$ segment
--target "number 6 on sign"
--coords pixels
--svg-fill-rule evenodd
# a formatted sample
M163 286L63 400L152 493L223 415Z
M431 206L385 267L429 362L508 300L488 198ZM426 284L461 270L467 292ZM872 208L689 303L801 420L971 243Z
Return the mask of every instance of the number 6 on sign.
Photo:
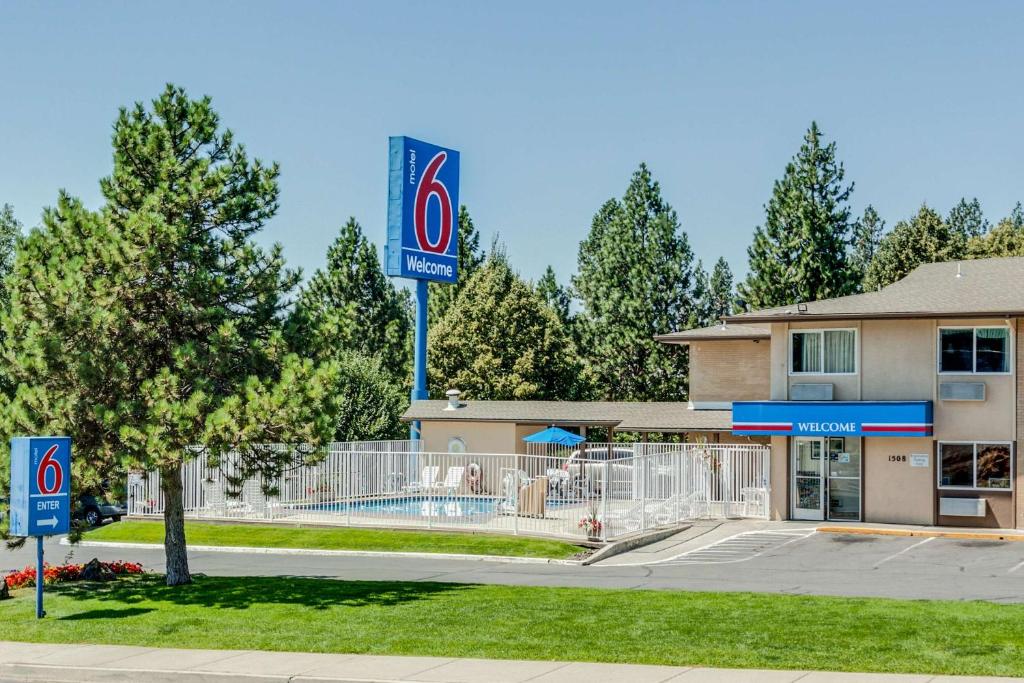
M58 493L62 487L63 477L63 469L60 462L54 458L59 449L58 445L54 444L47 450L38 466L37 473L37 487L42 495L52 495ZM52 471L52 477L48 477L48 473ZM51 481L51 485L47 485L47 480Z

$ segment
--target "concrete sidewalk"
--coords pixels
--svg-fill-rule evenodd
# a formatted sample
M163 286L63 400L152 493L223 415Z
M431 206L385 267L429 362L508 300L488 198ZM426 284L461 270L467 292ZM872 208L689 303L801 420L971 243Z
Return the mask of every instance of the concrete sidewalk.
M42 682L165 683L389 683L410 682L433 683L663 683L892 683L995 683L1012 679L995 677L947 677L943 676L722 669L612 664L323 654L252 651L192 650L99 645L52 645L0 641L0 683Z

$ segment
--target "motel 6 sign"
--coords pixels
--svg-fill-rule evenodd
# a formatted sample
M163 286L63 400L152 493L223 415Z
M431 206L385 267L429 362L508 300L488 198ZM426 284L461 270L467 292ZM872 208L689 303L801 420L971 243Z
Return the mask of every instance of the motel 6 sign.
M457 280L459 152L403 136L389 138L389 175L387 273L391 276L453 283Z
M70 494L71 486L71 440L67 437L19 437L11 440L11 469L10 534L17 536L41 536L67 533L70 526L71 500Z

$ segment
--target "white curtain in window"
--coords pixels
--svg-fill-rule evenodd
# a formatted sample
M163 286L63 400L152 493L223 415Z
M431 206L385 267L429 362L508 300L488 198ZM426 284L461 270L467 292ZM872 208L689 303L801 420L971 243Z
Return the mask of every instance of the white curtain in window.
M824 332L824 373L853 373L855 369L855 330L830 330Z
M800 362L799 371L804 372L821 372L821 335L818 333L797 333L800 341Z

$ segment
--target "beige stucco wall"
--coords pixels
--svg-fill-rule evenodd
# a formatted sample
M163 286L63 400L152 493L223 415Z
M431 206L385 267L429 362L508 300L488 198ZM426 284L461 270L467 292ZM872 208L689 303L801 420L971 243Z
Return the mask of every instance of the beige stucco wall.
M932 400L935 389L936 357L935 322L930 320L868 320L861 324L861 393L864 400Z
M870 522L930 525L934 523L935 507L934 491L936 474L933 441L929 438L866 438L862 440L863 455L863 505L864 521ZM912 467L910 454L928 454L928 467ZM905 457L905 461L890 460L890 456Z
M770 397L769 380L770 344L768 340L713 340L691 343L690 348L689 397L692 402L727 402L735 400L765 400Z
M472 453L515 453L517 426L513 423L501 422L447 421L431 421L422 421L421 426L425 449L429 452L447 453L449 440L454 437L462 438L466 445L466 451Z
M1024 455L1019 447L1019 435L1024 433L1024 395L1024 373L1017 372L1016 412L1015 452L1016 460L1015 467L1016 479L1014 489L1014 500L1016 511L1016 528L1024 528L1024 497L1021 496L1020 492L1024 486ZM1020 368L1024 362L1024 340L1022 340L1022 332L1024 332L1024 320L1018 319L1016 323L1017 337L1017 351L1015 361L1015 368Z

